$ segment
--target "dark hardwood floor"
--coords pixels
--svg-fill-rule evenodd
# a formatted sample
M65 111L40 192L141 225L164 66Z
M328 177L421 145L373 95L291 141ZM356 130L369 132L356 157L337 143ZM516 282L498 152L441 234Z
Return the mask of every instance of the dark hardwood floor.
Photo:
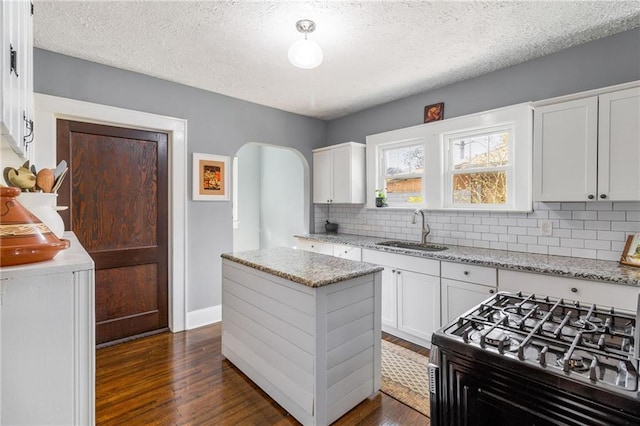
M168 332L116 345L98 349L96 356L96 424L101 425L295 425L300 424L221 355L221 328L219 323L190 331L172 334ZM372 398L364 401L337 421L334 425L430 425L427 417L378 391ZM385 339L425 354L428 350L385 334Z

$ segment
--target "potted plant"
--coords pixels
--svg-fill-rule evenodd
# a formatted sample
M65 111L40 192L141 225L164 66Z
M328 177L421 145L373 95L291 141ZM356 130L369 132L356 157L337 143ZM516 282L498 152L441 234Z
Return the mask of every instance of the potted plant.
M376 189L376 207L385 207L387 206L387 202L386 193L384 189Z

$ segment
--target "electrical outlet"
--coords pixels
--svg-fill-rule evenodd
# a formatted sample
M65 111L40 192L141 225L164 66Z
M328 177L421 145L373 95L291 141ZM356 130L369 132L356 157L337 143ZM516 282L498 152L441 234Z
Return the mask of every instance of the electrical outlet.
M539 222L540 228L540 235L543 236L552 236L553 230L552 226L552 222L548 220L543 220Z

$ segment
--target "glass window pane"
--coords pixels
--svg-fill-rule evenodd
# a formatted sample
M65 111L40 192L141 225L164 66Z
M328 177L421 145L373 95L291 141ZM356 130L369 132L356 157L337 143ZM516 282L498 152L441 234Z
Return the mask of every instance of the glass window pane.
M475 169L508 165L509 153L508 145L509 143L509 132L501 132L487 135L473 136L453 139L450 141L452 151L451 155L453 170L469 169Z
M415 145L386 149L383 153L384 179L387 196L387 202L391 205L401 203L422 203L422 191L424 167L424 147L421 145Z
M507 201L507 179L505 171L495 171L497 172L473 173L462 173L452 175L453 200L453 204L505 204Z

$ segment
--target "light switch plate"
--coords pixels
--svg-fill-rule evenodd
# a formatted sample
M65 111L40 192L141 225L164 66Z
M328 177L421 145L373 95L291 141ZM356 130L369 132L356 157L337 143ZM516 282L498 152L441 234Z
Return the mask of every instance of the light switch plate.
M539 222L540 228L540 235L543 236L552 236L553 232L552 222L549 220L542 220Z

